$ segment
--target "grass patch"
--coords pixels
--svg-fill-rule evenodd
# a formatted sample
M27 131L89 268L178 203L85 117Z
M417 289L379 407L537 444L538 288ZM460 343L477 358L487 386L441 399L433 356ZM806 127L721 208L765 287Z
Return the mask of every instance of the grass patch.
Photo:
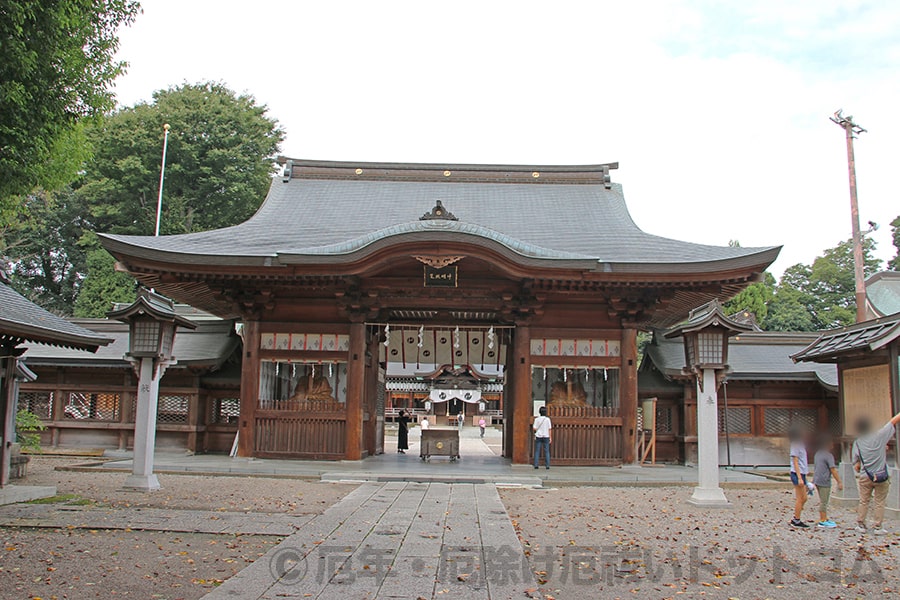
M29 504L63 504L79 506L91 505L95 503L93 500L81 497L76 494L60 494L51 497L32 500L26 503Z

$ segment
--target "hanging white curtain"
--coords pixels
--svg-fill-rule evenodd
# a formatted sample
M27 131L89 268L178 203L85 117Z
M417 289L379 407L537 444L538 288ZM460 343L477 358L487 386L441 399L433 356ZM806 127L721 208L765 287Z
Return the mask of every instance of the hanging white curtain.
M482 394L480 390L437 389L432 389L428 398L434 403L440 403L452 400L460 400L464 402L472 404L477 403L481 400Z

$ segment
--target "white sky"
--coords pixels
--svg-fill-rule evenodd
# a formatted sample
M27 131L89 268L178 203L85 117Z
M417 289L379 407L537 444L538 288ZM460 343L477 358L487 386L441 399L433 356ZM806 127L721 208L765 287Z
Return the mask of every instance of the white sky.
M839 107L868 129L855 145L862 222L876 221L880 258L892 257L889 222L900 213L894 174L900 128L900 3L841 0L724 2L526 2L285 2L217 0L143 0L144 13L122 33L119 57L131 65L116 87L122 106L150 99L152 91L186 82L215 80L254 96L287 131L282 153L297 158L373 161L562 164L621 162L612 179L623 183L632 216L649 233L722 245L735 238L744 246L785 245L774 273L798 262L810 262L821 250L851 236L844 133L827 119Z

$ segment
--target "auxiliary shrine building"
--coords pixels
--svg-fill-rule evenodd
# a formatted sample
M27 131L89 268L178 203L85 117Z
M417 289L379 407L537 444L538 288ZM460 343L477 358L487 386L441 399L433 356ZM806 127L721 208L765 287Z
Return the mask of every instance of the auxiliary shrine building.
M531 452L531 421L539 406L546 406L554 423L553 457L557 464L603 465L634 462L638 399L637 331L675 325L693 308L714 298L727 299L760 277L780 248L731 248L684 242L646 234L631 221L620 186L609 178L617 163L586 166L508 166L325 162L281 158L283 175L274 179L266 201L254 216L238 226L200 233L155 237L105 235L102 242L126 271L156 291L226 319L238 319L243 346L237 450L241 456L341 459L358 459L382 452L385 423L401 406L436 418L487 415L504 426L503 453L515 463L527 463Z

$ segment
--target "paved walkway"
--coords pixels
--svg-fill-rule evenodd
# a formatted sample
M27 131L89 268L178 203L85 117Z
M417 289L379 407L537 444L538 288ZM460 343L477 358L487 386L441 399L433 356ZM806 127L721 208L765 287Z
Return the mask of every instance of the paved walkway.
M109 508L105 507L58 504L19 504L0 507L0 527L30 527L96 529L123 529L176 532L286 536L291 535L311 520L314 515L288 515L273 513L249 513L216 511L156 509L152 508Z
M493 484L394 483L365 483L321 515L314 518L286 540L205 597L209 600L248 599L314 598L319 600L426 599L452 599L493 600L538 597L537 587L509 517Z
M477 428L466 427L461 438L461 460L454 463L437 456L427 463L419 459L419 429L415 428L410 431L410 449L406 455L396 453L396 438L386 437L385 453L359 461L317 461L241 458L233 458L223 455L189 455L171 452L157 452L155 459L155 472L162 474L168 473L302 478L330 481L408 481L513 484L527 486L586 485L622 486L647 485L695 485L698 479L697 469L692 466L676 465L609 467L557 467L535 470L527 465L511 465L509 460L495 454L501 441L499 429L488 429L485 440L479 438ZM74 468L90 471L131 471L132 465L130 453L113 452L106 453L113 460L93 462L85 461L84 466ZM767 486L774 484L764 477L742 470L721 468L720 481L727 485Z

